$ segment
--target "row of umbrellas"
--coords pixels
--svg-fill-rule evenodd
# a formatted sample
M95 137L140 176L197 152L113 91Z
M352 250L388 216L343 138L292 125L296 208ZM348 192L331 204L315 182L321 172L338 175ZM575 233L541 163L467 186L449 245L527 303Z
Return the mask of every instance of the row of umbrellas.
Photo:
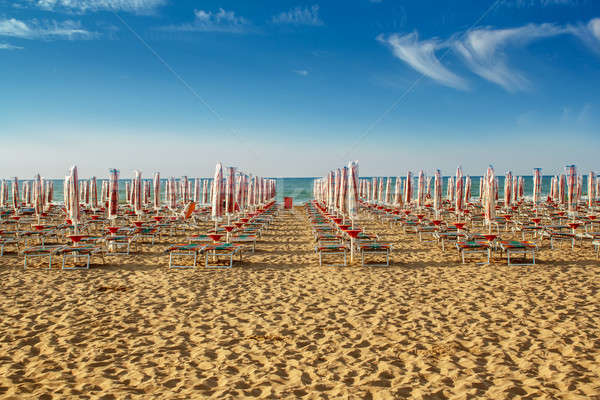
M357 161L351 161L347 166L330 171L327 175L314 181L313 192L316 200L324 202L327 206L330 212L335 213L349 217L353 222L358 216L358 210L360 191L359 166Z

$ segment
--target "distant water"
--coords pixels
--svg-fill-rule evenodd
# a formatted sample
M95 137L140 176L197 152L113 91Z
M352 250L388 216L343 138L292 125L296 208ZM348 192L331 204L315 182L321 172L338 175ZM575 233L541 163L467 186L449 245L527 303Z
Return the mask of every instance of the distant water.
M292 197L294 204L303 204L313 198L313 183L316 178L309 177L305 178L277 178L277 201L282 202L284 197ZM53 180L54 184L54 201L59 202L63 202L63 180ZM531 197L533 185L533 176L524 176L524 192L526 197ZM479 197L479 176L471 176L472 182L471 193L472 197ZM550 189L550 184L551 176L544 176L542 180L542 196L548 196ZM122 202L125 195L125 182L129 180L120 180L119 187L120 191L119 197ZM499 176L499 197L503 197L504 187L504 176ZM587 195L587 175L583 175L583 195ZM447 187L448 177L443 177L443 195L445 196ZM166 180L162 180L161 189L161 195L164 195L164 189ZM98 180L98 194L100 196L101 180ZM393 190L396 178L392 178L392 190ZM360 177L363 178L371 178L369 177Z

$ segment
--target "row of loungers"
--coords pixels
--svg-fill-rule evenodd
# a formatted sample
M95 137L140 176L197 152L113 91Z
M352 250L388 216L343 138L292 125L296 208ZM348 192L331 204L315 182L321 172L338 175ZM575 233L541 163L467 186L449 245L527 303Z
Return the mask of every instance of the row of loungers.
M306 211L313 231L316 243L315 250L319 258L319 265L338 266L348 266L348 252L359 251L362 266L390 266L392 246L388 243L382 243L375 234L368 233L357 227L352 228L351 224L345 225L343 219L327 213L323 206L317 202L313 201L305 204ZM328 258L337 260L326 263ZM378 259L383 256L383 261Z
M363 202L363 209L383 223L391 221L395 224L400 225L404 234L414 234L421 242L426 241L435 242L439 244L444 252L449 244L458 251L460 260L465 264L467 256L482 254L485 258L483 264L489 264L492 256L495 252L505 256L508 265L535 265L535 258L538 245L532 241L523 240L519 241L513 240L503 240L496 234L485 234L470 232L469 226L473 226L469 220L453 224L447 223L440 219L428 218L428 212L420 210L400 210L374 206ZM516 257L520 260L515 262Z
M275 202L271 202L264 207L257 210L257 212L242 216L227 226L220 226L203 234L193 234L188 237L188 243L169 246L165 251L169 256L169 268L195 268L199 258L204 257L204 268L232 268L235 256L239 256L239 264L243 262L242 253L245 248L254 253L257 241L273 221L278 213L278 208ZM229 239L225 242L221 241L222 236Z

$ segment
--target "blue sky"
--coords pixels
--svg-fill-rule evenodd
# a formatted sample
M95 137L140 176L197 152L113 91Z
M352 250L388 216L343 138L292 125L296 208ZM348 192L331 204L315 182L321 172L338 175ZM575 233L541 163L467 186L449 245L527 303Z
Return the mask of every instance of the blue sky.
M363 175L396 175L420 169L452 173L460 163L468 174L481 174L490 162L498 169L530 174L537 165L550 175L575 162L582 171L596 169L600 143L600 2L593 0L536 0L458 1L454 0L318 2L278 1L92 0L0 0L0 168L3 176L42 174L59 177L75 162L83 175L104 175L110 166L125 172L138 168L148 174L156 170L166 175L210 176L217 160L265 176L315 176L358 158Z

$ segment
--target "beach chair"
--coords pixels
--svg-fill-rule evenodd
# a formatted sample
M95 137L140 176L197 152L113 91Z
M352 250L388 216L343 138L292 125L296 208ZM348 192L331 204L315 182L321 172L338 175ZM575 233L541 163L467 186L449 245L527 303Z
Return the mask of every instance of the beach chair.
M63 246L56 251L56 254L62 255L63 260L62 265L62 270L72 270L89 269L92 256L100 255L104 265L104 256L101 247L93 245L80 245L76 246ZM77 261L84 258L85 262L84 266L78 266ZM67 260L72 259L74 263L73 266L67 266Z
M16 232L14 232L0 231L0 256L4 256L5 247L8 246L15 246L17 253L19 252L20 243L18 238Z
M347 266L347 253L348 249L346 245L340 244L327 244L325 245L317 245L316 250L319 256L319 265L323 267L323 262L324 256L328 256L343 255L343 264L326 264L329 266Z
M554 242L570 242L572 250L575 245L576 235L575 233L550 230L544 232L542 238L547 237L550 239L550 245L551 249L554 249Z
M169 268L195 268L197 263L198 254L204 249L206 245L193 243L189 244L181 244L169 246L165 251L165 252L169 253ZM191 265L184 265L186 264L178 265L174 264L174 257L184 257L193 256L193 261Z
M472 240L470 241L457 241L456 246L462 259L462 263L465 264L465 254L469 254L482 253L487 255L487 261L480 264L489 264L491 255L491 247L488 242Z
M535 253L537 249L537 245L535 243L528 241L499 241L499 244L502 250L507 256L507 261L508 265L535 265ZM530 253L533 261L530 263L525 262L520 264L511 263L511 254L523 254L524 258Z
M218 243L214 244L205 245L201 252L204 253L205 259L205 268L231 268L233 265L233 260L235 255L239 254L239 258L240 264L242 261L242 247L240 244L228 243ZM221 257L229 258L229 264L224 265L216 263ZM213 264L209 264L209 258L213 258Z
M598 259L600 252L600 240L594 240L592 243L595 248L596 252L596 258Z
M255 251L257 236L252 234L237 233L232 235L230 239L231 243L235 243L240 244L243 246L249 246L253 254Z
M48 265L47 269L52 269L52 259L57 253L61 248L66 247L63 245L42 245L38 246L33 246L25 248L21 253L24 257L24 269L27 269L29 259L38 258L42 259L47 258L48 260Z
M390 266L390 256L392 248L392 245L387 243L367 243L359 245L359 248L361 255L362 266L365 267L365 255L385 255L385 263L370 263L366 266Z

